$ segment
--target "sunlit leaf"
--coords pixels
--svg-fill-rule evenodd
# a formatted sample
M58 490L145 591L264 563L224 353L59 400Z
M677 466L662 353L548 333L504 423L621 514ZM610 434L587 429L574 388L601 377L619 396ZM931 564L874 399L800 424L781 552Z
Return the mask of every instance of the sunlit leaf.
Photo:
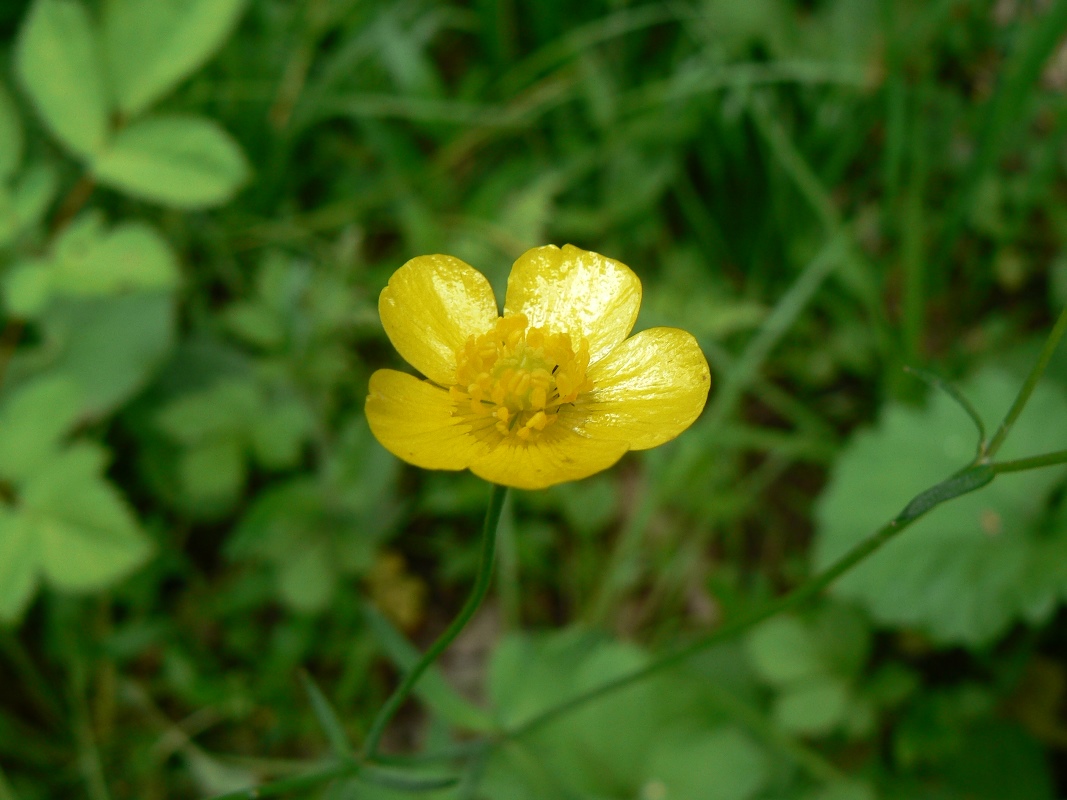
M68 378L47 375L22 385L9 395L0 408L0 476L10 481L20 481L29 477L53 457L63 437L70 432L82 409L82 398L78 385Z
M152 550L152 544L142 532L134 515L116 489L100 477L105 455L96 446L76 445L35 474L25 485L20 497L19 512L39 543L42 570L51 584L57 588L74 591L97 590L128 574L146 561Z
M45 370L66 377L77 384L82 393L84 413L90 416L100 415L116 407L145 385L170 350L175 336L174 299L170 292L140 292L132 294L98 299L56 300L38 318L43 340L36 346L20 350L12 360L8 370L8 382L17 383Z
M876 620L890 626L919 626L938 641L976 645L989 642L1018 620L1039 621L1048 615L1067 590L1067 526L1042 534L1033 527L1045 509L1049 493L1065 473L1060 467L1019 474L1002 475L985 488L939 506L837 582L832 591L861 603ZM891 404L882 413L875 427L856 435L834 468L831 481L817 508L820 527L814 550L815 568L822 568L896 515L915 496L953 474L973 458L974 428L949 396L933 392L924 410ZM1055 385L1039 385L999 456L1010 459L1065 447L1064 436L1047 421L1067 418L1067 400ZM1019 382L1005 372L990 368L960 387L986 419L996 419L1012 402Z
M85 7L75 0L36 0L20 31L16 47L15 64L18 77L46 124L60 141L78 155L91 156L103 148L107 140L109 109L97 33Z
M102 24L105 49L118 105L121 111L129 117L135 117L197 69L214 54L230 34L246 5L246 0L112 0L106 4Z
M195 209L219 205L231 199L249 175L249 167L241 149L225 130L208 118L168 116L148 118L125 127L92 163L93 172L100 182L135 197L183 209Z

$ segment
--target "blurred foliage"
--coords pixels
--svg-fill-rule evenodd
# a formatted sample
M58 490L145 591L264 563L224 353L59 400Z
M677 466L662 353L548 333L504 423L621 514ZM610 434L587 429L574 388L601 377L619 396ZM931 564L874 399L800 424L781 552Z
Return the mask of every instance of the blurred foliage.
M457 611L474 572L487 488L467 474L426 474L400 465L372 440L361 413L369 372L394 360L378 321L375 298L393 270L413 255L444 251L471 262L501 290L512 260L531 245L569 242L624 260L643 278L645 297L638 326L678 325L698 336L717 379L705 416L677 441L584 482L512 497L504 512L493 601L423 682L386 742L392 752L448 750L468 734L516 726L797 585L972 457L977 436L956 403L901 370L925 365L955 381L991 426L1011 401L1051 319L1067 299L1067 5L1026 0L598 0L594 2L487 0L14 0L0 6L0 413L0 800L204 797L291 775L358 741L397 676ZM426 793L437 798L708 800L1043 800L1067 793L1067 529L1062 468L1012 475L940 509L840 581L828 597L669 671L468 755L457 787ZM1010 456L1064 447L1067 357L1060 356L1009 439ZM412 793L352 779L303 792L310 798L396 798ZM415 766L412 777L446 775L448 762Z

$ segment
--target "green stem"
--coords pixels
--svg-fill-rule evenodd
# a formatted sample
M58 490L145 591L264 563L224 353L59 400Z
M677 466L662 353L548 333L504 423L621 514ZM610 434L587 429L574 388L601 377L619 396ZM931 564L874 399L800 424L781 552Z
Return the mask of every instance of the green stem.
M382 736L388 724L410 694L421 676L436 660L458 635L470 620L486 595L490 582L493 567L497 530L507 492L507 487L493 485L483 528L481 550L476 581L460 613L407 674L379 712L368 733L364 748L365 760L374 760Z
M287 779L278 780L262 786L245 789L213 797L212 800L259 800L260 798L275 797L290 793L303 791L334 780L357 775L360 771L360 765L355 762L343 762L324 769Z
M844 257L844 242L839 234L831 238L806 266L784 295L777 302L774 308L724 378L699 425L702 432L700 441L706 442L720 433L750 387L757 380L761 368L771 352L810 304L819 289ZM610 554L603 578L585 618L591 624L602 624L622 594L632 586L639 572L641 549L645 531L663 496L665 488L676 485L678 477L691 471L694 462L706 452L704 448L693 449L681 454L643 493Z
M985 459L991 459L1003 444L1014 423L1022 411L1047 367L1055 350L1067 328L1067 308L1064 308L1044 344L1039 358L1028 375L1013 404L985 451Z
M609 681L539 714L522 724L505 732L508 739L518 737L596 699L624 688L677 665L721 642L727 640L769 618L798 606L815 597L841 575L879 549L935 506L944 501L984 486L989 480L975 480L965 483L955 476L916 497L900 514L869 537L855 546L825 570L792 591L769 603L765 606L724 625L708 635L673 653L665 656L643 668ZM943 486L953 490L940 493L936 500L925 500Z
M994 473L998 474L1028 470L1048 466L1052 466L1067 463L1067 450L1062 450L1041 455L1003 462L989 464Z

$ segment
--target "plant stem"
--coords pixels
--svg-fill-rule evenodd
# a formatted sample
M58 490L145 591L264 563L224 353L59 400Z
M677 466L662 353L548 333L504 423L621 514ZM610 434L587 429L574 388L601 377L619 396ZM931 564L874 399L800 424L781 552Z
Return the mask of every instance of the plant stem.
M304 790L345 777L351 777L359 773L361 767L355 762L342 762L318 771L286 779L278 780L264 786L240 790L222 795L215 796L212 800L257 800L261 798L274 797Z
M374 759L385 728L407 698L424 672L444 651L458 635L470 620L486 595L490 582L493 567L497 530L507 492L507 487L493 485L486 514L482 535L481 550L476 581L460 613L407 674L379 712L368 733L364 748L364 758L369 761Z
M819 594L842 574L873 553L941 502L974 490L988 483L973 482L968 485L961 484L956 475L943 483L957 487L954 494L945 493L935 503L927 504L917 513L912 510L915 499L900 514L869 537L855 546L825 570L792 591L758 609L724 625L706 636L640 669L607 682L543 712L504 733L506 738L516 738L598 698L619 690L677 665L721 642L727 640L769 618L798 606ZM939 484L918 497L924 497L944 484Z
M1067 328L1067 308L1064 308L1044 344L1040 356L1028 375L1013 404L985 450L985 460L991 459L1003 444L1014 423L1022 411L1047 367L1055 350Z
M1067 463L1067 450L1062 450L1041 455L1003 462L989 464L995 474L1021 471Z

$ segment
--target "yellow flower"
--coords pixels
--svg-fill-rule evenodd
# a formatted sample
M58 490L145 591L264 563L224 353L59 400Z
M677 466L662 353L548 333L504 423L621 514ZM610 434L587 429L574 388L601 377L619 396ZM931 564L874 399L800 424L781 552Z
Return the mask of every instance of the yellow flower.
M648 449L673 439L695 420L706 403L710 380L707 363L695 339L685 331L665 327L649 329L628 338L641 306L641 283L635 274L621 262L568 245L535 248L518 257L509 276L502 317L487 279L463 261L443 254L412 258L394 274L380 296L379 311L385 331L399 353L428 380L385 368L372 375L365 410L371 429L383 446L401 459L426 469L469 470L492 483L532 490L588 476L612 466L628 450Z

